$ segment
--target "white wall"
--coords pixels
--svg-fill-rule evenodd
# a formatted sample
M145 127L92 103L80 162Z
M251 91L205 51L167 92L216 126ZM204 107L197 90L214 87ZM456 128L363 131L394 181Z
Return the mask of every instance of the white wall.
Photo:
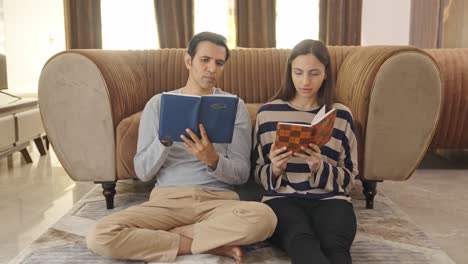
M37 93L39 76L42 68L46 61L54 54L65 49L65 37L63 0L4 0L5 30L5 46L7 62L8 83L9 89L19 93L24 93L33 94Z
M362 15L361 44L362 46L371 45L409 45L410 18L411 0L363 0Z

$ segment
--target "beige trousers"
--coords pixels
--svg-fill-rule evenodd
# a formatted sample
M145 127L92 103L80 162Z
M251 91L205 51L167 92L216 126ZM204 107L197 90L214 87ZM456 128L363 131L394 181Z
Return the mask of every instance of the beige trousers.
M258 202L239 201L238 195L231 191L212 191L197 187L157 187L152 191L149 201L105 217L98 221L87 236L87 244L88 248L98 254L111 258L141 260L149 262L158 261L174 261L177 255L180 237L176 234L167 231L180 226L193 225L194 235L191 250L193 254L202 253L223 245L246 245L264 240L271 236L275 229L277 220L273 211L265 204Z

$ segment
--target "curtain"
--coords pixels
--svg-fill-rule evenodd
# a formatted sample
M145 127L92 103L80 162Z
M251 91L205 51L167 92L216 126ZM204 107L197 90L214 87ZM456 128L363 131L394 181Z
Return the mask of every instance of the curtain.
M411 0L410 23L410 35L409 44L410 44L419 48L436 48L441 45L438 44L439 36L439 23L441 15L441 11L440 0Z
M186 48L189 41L193 35L194 31L194 22L193 0L154 0L155 9L159 38L160 48Z
M276 47L276 0L236 0L236 14L237 36L236 38L237 42L237 46L241 47L260 48Z
M361 29L362 7L362 0L320 0L319 27L319 39L327 45L361 45Z
M442 32L439 34L440 46L442 48L468 48L468 38L465 36L468 36L468 27L463 25L468 25L468 2L465 0L442 0L443 2L441 4L443 11L441 15L440 27L439 32Z
M67 49L102 49L101 16L100 0L64 0L65 31L66 33L66 45Z

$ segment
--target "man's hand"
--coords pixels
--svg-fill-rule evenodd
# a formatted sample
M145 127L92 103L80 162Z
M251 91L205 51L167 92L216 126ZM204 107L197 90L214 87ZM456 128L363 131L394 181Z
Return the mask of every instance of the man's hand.
M301 147L301 148L305 153L305 154L294 152L294 156L298 157L304 160L308 165L311 172L316 173L319 169L322 161L320 148L314 144L309 144L309 146L307 147Z
M275 179L281 175L284 171L286 169L287 163L292 156L293 152L291 151L287 151L286 153L286 147L284 147L277 149L274 148L274 142L271 147L271 149L275 149L270 151L269 157L271 162L272 175L274 179Z
M199 124L199 128L201 133L201 139L193 132L189 129L186 129L186 131L190 137L190 139L183 135L180 136L185 143L186 148L196 157L201 161L207 164L211 169L215 170L217 167L219 156L215 149L213 145L209 140L205 129L202 124Z

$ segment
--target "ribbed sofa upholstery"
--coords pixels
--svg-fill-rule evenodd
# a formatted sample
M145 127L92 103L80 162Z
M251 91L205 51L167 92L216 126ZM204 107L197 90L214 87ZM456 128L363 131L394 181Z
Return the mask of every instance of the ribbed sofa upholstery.
M176 89L185 85L188 75L183 63L184 49L162 49L154 50L120 51L98 50L69 50L53 56L43 68L39 83L39 102L45 128L59 160L72 179L79 181L92 181L103 184L109 208L113 207L115 180L135 177L133 158L135 153L140 115L147 101L155 94ZM442 101L442 83L438 67L432 58L424 51L410 47L398 46L345 47L330 46L333 86L337 100L349 106L354 116L358 135L360 167L359 177L365 182L374 182L384 180L407 180L426 152L438 122ZM289 50L285 49L238 48L231 51L231 57L225 67L224 73L217 86L226 91L237 95L246 102L253 122L257 108L269 99L280 86ZM367 191L370 206L376 189Z
M458 149L456 150L468 149L468 48L459 48L457 49L430 49L425 51L432 56L440 68L443 81L443 90L444 98L442 107L440 120L433 139L430 146L431 149Z

